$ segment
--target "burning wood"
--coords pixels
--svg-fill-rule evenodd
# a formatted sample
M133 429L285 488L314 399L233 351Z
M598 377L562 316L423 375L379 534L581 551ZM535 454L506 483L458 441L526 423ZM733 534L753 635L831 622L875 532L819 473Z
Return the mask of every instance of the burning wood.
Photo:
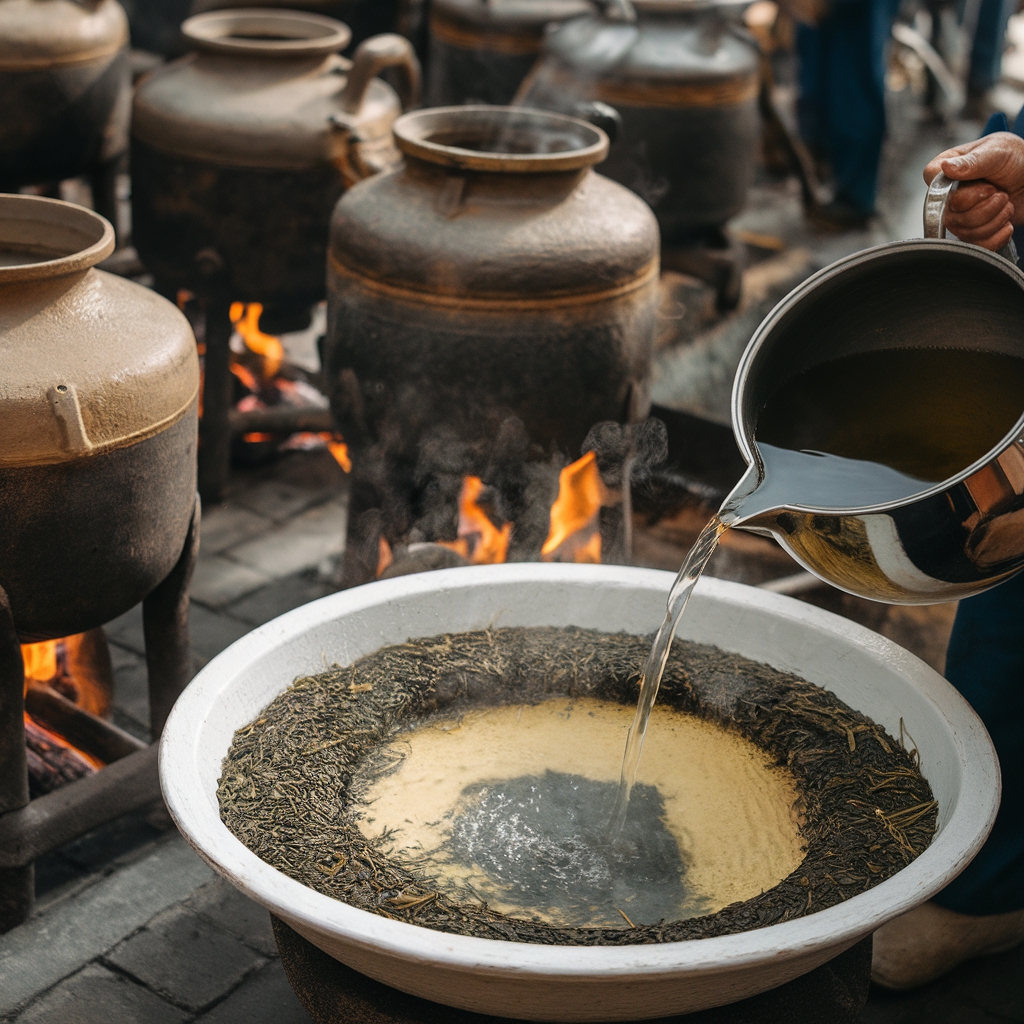
M25 728L31 793L35 796L50 792L69 782L93 773L107 764L104 753L112 760L131 751L133 740L101 719L110 712L112 689L112 672L105 638L100 630L91 630L85 633L22 646L26 699ZM78 744L65 734L68 723L82 742ZM108 751L108 732L117 732L115 745ZM91 734L96 743L84 742Z

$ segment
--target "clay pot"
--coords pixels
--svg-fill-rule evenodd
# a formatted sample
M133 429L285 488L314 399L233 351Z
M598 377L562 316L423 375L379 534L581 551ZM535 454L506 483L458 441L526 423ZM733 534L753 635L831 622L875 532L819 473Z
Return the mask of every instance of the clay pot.
M717 229L743 208L754 175L760 127L758 109L759 61L757 44L732 21L730 13L743 7L735 0L633 0L637 21L616 20L616 4L566 23L546 36L542 58L519 94L531 106L574 112L580 102L601 101L614 107L622 118L618 137L601 172L639 193L655 210L666 243L685 242L709 229Z
M0 94L5 108L0 121L0 191L26 184L54 182L76 176L121 154L126 148L130 94L128 56L128 24L124 11L115 0L0 0Z
M339 202L332 217L328 282L329 325L324 348L325 373L333 388L332 408L350 444L383 443L389 456L414 460L424 433L439 426L472 442L488 436L504 416L517 415L533 440L574 454L595 421L642 419L649 406L646 384L651 358L658 291L658 231L653 215L639 197L591 170L607 153L607 136L587 122L543 112L499 107L434 108L402 116L393 127L404 165L355 186Z
M579 16L593 10L587 0L502 0L496 3L483 0L434 0L430 9L427 96L429 105L452 105L466 103L508 104L539 55L547 26Z
M349 42L349 28L333 19L298 11L226 11L195 15L181 29L195 52L154 73L140 84L135 97L132 134L134 240L140 255L162 288L187 288L201 294L222 293L232 299L307 305L323 297L328 222L333 205L350 184L398 161L389 130L402 105L394 90L375 76L385 66L404 69L407 103L415 99L420 72L410 44L398 35L381 35L362 43L352 63L336 54Z
M182 551L194 507L199 370L194 337L186 319L173 305L148 289L94 268L114 247L111 224L89 210L56 200L3 194L0 198L0 479L0 583L10 599L15 624L24 642L80 633L113 619L142 600L172 570Z
M374 35L398 30L400 0L193 0L191 13L198 14L206 11L230 8L261 8L265 7L298 9L342 20L352 31L351 47Z

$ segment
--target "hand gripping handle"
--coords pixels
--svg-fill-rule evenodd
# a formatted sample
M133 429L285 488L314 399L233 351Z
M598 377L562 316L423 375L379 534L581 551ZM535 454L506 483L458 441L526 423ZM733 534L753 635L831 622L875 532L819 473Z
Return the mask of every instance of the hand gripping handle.
M949 199L960 183L948 177L940 171L931 182L924 202L924 238L946 238L945 215ZM1016 266L1017 262L1017 251L1012 237L998 253Z

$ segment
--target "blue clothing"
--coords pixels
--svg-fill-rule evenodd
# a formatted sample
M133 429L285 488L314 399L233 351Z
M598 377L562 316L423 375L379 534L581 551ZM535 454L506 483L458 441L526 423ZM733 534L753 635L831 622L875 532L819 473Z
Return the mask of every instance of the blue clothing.
M978 713L995 743L1003 778L1003 795L995 827L981 851L961 875L934 898L937 903L956 912L973 915L990 915L1024 909L1024 572L999 586L960 603L947 654L946 675Z
M817 27L798 25L799 86L798 113L801 135L812 148L829 159L835 183L835 200L866 214L874 212L879 164L885 131L885 73L889 38L900 0L833 0L828 14Z
M980 95L992 88L1000 79L1004 37L1009 19L1016 9L1016 0L982 0L978 15L974 41L972 47L968 85L970 92Z

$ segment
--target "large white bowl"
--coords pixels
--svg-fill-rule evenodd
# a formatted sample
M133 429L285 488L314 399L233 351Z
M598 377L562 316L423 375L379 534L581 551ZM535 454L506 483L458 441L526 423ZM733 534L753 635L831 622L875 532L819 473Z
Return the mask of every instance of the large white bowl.
M927 900L960 872L978 850L992 825L999 799L999 767L986 731L969 706L945 680L906 650L850 621L781 595L709 578L700 581L679 633L770 664L826 687L897 736L901 719L921 751L921 766L939 803L939 831L929 849L897 875L839 905L796 920L734 935L665 944L591 948L542 946L452 935L377 916L317 893L266 864L239 842L221 822L215 790L232 735L298 676L416 637L495 626L575 626L640 633L654 631L663 615L671 574L627 567L527 563L446 570L382 581L327 597L283 615L243 637L206 666L178 700L164 731L160 760L162 789L181 833L218 872L325 952L370 977L417 996L481 1013L539 1021L610 1021L654 1018L722 1005L768 990L825 963L890 919Z

